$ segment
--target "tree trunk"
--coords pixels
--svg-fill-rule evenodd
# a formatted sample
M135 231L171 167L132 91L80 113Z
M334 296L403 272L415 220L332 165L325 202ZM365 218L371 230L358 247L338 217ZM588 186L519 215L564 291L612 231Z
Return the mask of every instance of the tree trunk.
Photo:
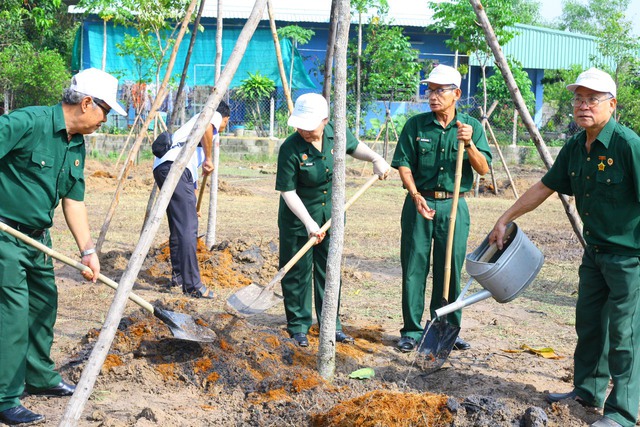
M129 171L133 164L143 140L147 137L147 132L151 120L155 118L156 112L166 97L166 88L174 66L176 55L196 4L197 0L192 0L187 11L174 45L161 87L157 91L157 95L139 134L138 134L121 172L118 178L118 184L108 211L101 229L100 234L96 243L96 250L99 255L116 208L118 204L120 194Z
M206 1L207 0L200 0L200 4L194 23L194 28L190 38L190 42L186 56L180 81L177 91L173 110L167 126L175 126L178 117L182 109L185 102L184 95L184 88L188 71L190 60L198 31L200 21Z
M219 79L222 71L222 62L223 48L222 44L223 26L223 0L218 0L217 8L216 31L216 46L215 69L215 84L217 85Z
M356 137L359 138L360 131L361 109L361 66L362 44L362 14L360 11L358 14L359 23L358 21L357 57L356 68L356 90L355 133Z
M323 88L323 95L329 104L330 104L333 67L334 53L336 40L337 22L338 24L337 13L338 15L337 5L340 0L332 0L330 21L326 52Z
M65 427L76 426L102 367L120 322L131 289L162 221L170 199L183 172L205 131L221 99L226 92L239 65L248 44L262 16L267 0L257 0L251 13L238 39L219 81L219 86L214 87L185 145L174 162L152 211L144 231L131 256L107 315L105 322L79 381L76 391L70 400L59 426ZM195 6L195 0L186 15L190 16Z
M273 13L272 0L268 0L267 4L271 30L275 48L279 71L288 109L290 114L293 112L293 103L291 97L291 93L287 81L286 74L282 57L281 49L277 32L274 14ZM292 53L291 60L292 65L294 60Z
M318 353L318 366L319 374L327 380L332 381L335 370L335 343L336 321L340 289L341 265L341 259L344 245L345 179L346 133L347 129L346 114L347 46L348 42L350 19L350 0L338 0L337 11L331 18L336 20L337 27L335 47L336 71L334 112L335 128L334 163L332 189L332 225L329 254L327 261L327 270L320 331L320 339Z
M485 33L487 41L494 55L495 60L495 64L500 70L506 83L517 109L523 122L531 136L545 165L548 169L552 166L553 160L528 110L502 51L494 33L493 29L479 0L469 0ZM560 198L573 229L582 246L586 248L586 243L582 235L582 223L574 207L567 196L563 194L559 194Z

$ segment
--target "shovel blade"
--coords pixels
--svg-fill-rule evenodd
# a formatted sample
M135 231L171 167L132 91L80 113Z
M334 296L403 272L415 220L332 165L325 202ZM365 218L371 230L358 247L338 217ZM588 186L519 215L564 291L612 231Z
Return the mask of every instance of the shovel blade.
M197 323L191 316L162 309L154 306L154 315L164 322L169 328L176 339L200 342L213 342L216 338L214 331L204 326Z
M431 373L441 368L447 359L454 346L461 327L450 324L446 321L437 321L431 323L424 332L420 342L416 357L416 363L425 373Z
M236 292L227 299L227 304L236 312L245 316L251 316L259 314L267 310L277 304L281 302L283 298L267 288L252 283Z

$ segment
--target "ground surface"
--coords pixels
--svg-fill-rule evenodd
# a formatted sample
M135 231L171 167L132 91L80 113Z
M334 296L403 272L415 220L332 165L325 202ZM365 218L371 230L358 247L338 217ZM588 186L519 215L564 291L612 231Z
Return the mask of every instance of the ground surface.
M544 391L570 391L572 376L572 353L575 342L573 326L577 284L576 273L581 251L557 197L546 202L538 211L518 220L518 224L547 257L541 272L524 294L506 305L487 299L464 309L462 336L472 344L471 351L453 352L441 370L426 376L415 364L414 354L402 354L394 349L401 329L399 243L399 218L404 194L397 174L373 186L352 207L348 215L343 263L342 316L345 331L357 338L354 345L337 344L336 378L329 384L316 373L318 330L312 330L308 349L297 348L284 331L285 321L281 303L261 315L242 320L225 311L225 298L249 283L267 284L277 272L277 194L274 190L275 163L222 162L216 245L211 253L202 246L200 254L204 280L220 296L215 302L184 298L177 288L169 289L168 234L165 220L141 271L133 291L158 306L190 315L217 333L216 342L204 344L174 340L162 322L130 303L108 357L78 424L85 426L310 426L583 426L600 416L572 402L550 405L544 401ZM78 382L114 294L107 286L83 283L77 270L56 263L60 298L53 355L64 378ZM104 274L118 281L139 238L152 181L149 162L143 162L130 172L100 258ZM478 198L467 198L472 216L469 252L478 246L497 218L514 200L501 166L496 164L498 196L483 192ZM93 161L88 164L87 200L96 239L114 192L118 173L113 164ZM48 425L58 425L68 400L30 397L22 399L27 407L48 417ZM77 251L58 211L53 232L55 249L72 257ZM512 169L520 194L540 176L542 169ZM347 196L365 182L361 164L349 165ZM352 370L372 367L376 376L370 379L349 379ZM559 358L548 359L521 348L551 347ZM205 233L208 195L202 211L201 232Z

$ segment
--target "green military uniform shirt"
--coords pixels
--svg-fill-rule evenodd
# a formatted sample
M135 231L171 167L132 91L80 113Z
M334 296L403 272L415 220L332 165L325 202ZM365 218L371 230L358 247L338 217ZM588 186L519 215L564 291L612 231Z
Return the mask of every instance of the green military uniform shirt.
M49 228L52 224L54 211L62 197L80 201L84 199L85 182L84 175L85 146L82 134L75 134L69 142L68 140L62 108L62 104L48 107L29 107L17 110L9 114L0 116L0 215L33 228Z
M630 256L640 256L640 169L640 138L629 129L619 124L612 117L591 145L590 153L585 150L586 134L583 130L571 138L560 151L552 167L542 179L543 184L555 191L571 196L575 196L577 209L583 222L583 233L586 243L599 252Z
M324 128L322 152L318 151L313 145L305 141L297 132L288 137L280 147L276 180L276 190L283 192L295 190L313 219L320 226L331 218L331 211L332 179L334 164L334 130L333 125L330 121ZM307 236L305 225L294 215L281 197L278 218L278 224L280 228L289 229L293 235ZM346 152L350 154L355 150L359 142L352 133L347 130Z
M480 122L467 114L458 112L449 125L445 129L438 123L434 113L428 112L411 117L406 123L400 136L391 166L397 169L402 166L408 167L411 171L418 190L428 190L453 192L455 183L455 170L458 147L456 121L471 125L473 129L473 142L489 163L491 159L491 152L486 139L484 131ZM465 151L460 191L465 192L470 190L473 185L473 171Z

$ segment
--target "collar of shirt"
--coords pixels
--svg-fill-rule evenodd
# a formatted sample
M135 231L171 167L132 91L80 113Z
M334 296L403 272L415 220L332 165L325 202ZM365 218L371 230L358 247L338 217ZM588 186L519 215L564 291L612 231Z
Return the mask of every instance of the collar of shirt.
M60 103L52 107L52 113L53 129L54 133L58 133L64 131L65 134L63 140L69 144L69 146L74 146L81 145L84 141L83 135L79 134L74 134L69 142L67 138L66 129L66 125L62 105L61 103Z

